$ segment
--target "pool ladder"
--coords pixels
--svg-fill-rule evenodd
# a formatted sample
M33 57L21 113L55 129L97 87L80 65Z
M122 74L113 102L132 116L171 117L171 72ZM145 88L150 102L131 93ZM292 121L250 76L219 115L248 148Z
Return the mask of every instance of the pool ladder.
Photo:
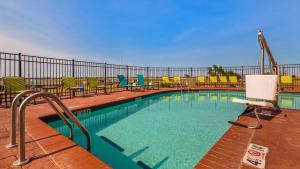
M68 118L75 123L84 135L85 135L87 143L87 150L90 151L91 147L91 140L90 135L88 131L80 122L76 117L62 101L55 95L51 93L45 92L39 92L32 90L25 90L17 95L13 100L11 107L11 122L10 139L10 143L5 147L10 148L18 146L16 142L16 122L17 110L17 106L23 96L30 94L21 104L18 112L19 120L19 139L18 156L18 160L12 163L14 166L18 166L26 164L30 162L30 158L26 158L25 153L25 114L26 108L30 102L36 98L40 97L44 99L57 114L68 127L69 129L69 138L73 140L74 136L74 131L73 127ZM57 107L59 106L63 111L63 112Z

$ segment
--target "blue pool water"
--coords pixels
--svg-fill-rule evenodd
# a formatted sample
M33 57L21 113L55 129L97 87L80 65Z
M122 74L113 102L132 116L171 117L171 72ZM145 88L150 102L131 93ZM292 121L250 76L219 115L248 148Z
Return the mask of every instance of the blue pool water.
M231 102L233 97L244 98L244 92L220 91L195 91L193 92L169 92L138 99L128 102L103 108L92 108L90 112L78 114L77 117L89 131L92 137L92 153L107 163L114 168L119 169L151 168L172 169L189 169L194 167L198 162L226 131L231 126L226 122L229 120L236 120L239 114L244 110L245 106ZM300 105L300 95L282 94L280 97L280 103L281 107L299 109ZM48 124L64 135L68 135L68 129L61 120L55 118L45 119ZM75 133L75 142L85 147L85 138L76 128Z

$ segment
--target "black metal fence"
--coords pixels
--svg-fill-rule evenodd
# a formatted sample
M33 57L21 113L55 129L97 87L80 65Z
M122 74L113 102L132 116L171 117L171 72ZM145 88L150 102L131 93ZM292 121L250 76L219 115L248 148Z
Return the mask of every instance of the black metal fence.
M139 73L144 75L146 81L160 80L162 76L167 76L172 77L177 76L186 77L209 76L208 67L147 67L111 64L82 61L71 59L63 59L34 56L25 55L20 53L17 54L11 53L0 52L0 78L7 76L21 76L25 78L28 85L41 90L45 86L60 86L62 77L68 76L77 78L78 84L79 85L87 86L86 77L95 77L104 85L109 85L110 90L114 91L118 90L117 85L117 75L122 74L127 77L128 81L132 81L136 80L136 75ZM280 75L292 75L294 79L294 86L298 88L300 81L300 64L284 64L280 66ZM244 76L248 74L259 74L260 72L259 66L237 66L233 67L223 67L223 71L231 71L240 76L240 81L244 82ZM269 66L265 66L266 71L270 70ZM3 82L0 80L0 86L3 86ZM91 92L87 87L87 92ZM60 93L65 93L62 89Z

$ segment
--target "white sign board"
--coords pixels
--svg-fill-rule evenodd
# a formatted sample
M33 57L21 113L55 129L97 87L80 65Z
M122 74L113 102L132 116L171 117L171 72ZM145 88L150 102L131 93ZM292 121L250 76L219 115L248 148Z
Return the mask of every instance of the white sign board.
M255 144L250 144L247 149L247 151L244 157L243 158L242 162L246 164L260 169L264 169L265 167L266 156L269 150L267 147L262 146Z

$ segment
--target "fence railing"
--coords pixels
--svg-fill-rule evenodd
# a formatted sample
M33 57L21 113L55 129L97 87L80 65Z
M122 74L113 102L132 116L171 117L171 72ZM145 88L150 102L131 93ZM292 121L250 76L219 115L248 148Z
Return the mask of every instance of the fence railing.
M27 55L21 54L0 52L0 77L11 76L21 76L25 78L28 85L37 88L41 88L45 86L61 85L61 78L67 76L76 77L79 84L86 85L86 77L96 77L101 83L111 85L112 83L117 82L116 78L118 74L122 74L126 76L129 81L135 80L138 73L143 74L146 80L160 80L162 76L167 76L172 77L177 76L186 77L209 76L209 72L208 67L148 67L124 65L119 65L115 64L80 61L72 59L61 59ZM239 75L240 81L244 81L245 74L259 74L260 70L259 66L235 66L233 67L222 67L223 71L228 72L230 71L235 74ZM300 64L282 64L280 67L280 75L292 75L295 80L293 85L296 87L300 86ZM271 70L269 66L265 66L265 71ZM0 81L0 86L4 84Z

